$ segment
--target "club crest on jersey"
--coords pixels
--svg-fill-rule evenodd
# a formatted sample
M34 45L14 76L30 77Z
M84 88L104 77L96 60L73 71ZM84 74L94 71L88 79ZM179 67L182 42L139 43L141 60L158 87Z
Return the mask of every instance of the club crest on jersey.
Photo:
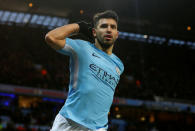
M118 75L120 75L120 71L118 67L116 67L116 71Z

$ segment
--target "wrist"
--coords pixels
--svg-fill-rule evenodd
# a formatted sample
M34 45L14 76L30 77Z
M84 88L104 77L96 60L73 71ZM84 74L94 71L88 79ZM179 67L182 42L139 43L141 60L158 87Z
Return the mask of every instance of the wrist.
M80 25L76 23L72 24L74 25L75 33L79 33L80 27L78 26Z

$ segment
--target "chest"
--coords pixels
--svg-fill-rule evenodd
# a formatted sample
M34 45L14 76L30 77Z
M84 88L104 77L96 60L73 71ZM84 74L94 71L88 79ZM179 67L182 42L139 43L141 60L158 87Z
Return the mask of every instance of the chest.
M112 78L116 80L118 80L120 76L119 69L119 68L116 63L114 59L109 56L106 55L98 51L97 52L94 48L94 50L92 50L88 52L87 53L85 57L87 60L88 67L94 72L92 73L94 73L100 77L108 77L106 78L110 77L112 80Z

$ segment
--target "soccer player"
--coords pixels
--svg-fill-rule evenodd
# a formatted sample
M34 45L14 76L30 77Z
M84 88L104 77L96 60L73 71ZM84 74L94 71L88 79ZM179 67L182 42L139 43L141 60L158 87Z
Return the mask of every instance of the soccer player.
M59 52L70 57L70 79L68 96L64 105L59 112L56 117L53 124L51 131L106 131L108 128L108 115L113 99L115 89L119 81L120 76L124 69L124 66L120 59L112 52L114 45L119 33L117 29L118 23L118 16L114 11L108 10L103 12L95 14L93 18L94 26L91 33L87 23L83 22L74 23L62 26L51 31L46 34L45 39L48 45ZM82 33L90 38L90 32L95 40L94 44L87 41L82 40L78 39L72 39L68 38L69 36L78 33Z

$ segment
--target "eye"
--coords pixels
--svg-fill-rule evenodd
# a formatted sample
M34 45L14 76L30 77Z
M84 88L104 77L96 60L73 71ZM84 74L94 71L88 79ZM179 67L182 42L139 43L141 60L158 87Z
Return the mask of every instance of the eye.
M117 28L116 25L111 25L112 30L113 29L116 29Z
M103 24L99 27L102 28L107 28L109 26L107 24Z

